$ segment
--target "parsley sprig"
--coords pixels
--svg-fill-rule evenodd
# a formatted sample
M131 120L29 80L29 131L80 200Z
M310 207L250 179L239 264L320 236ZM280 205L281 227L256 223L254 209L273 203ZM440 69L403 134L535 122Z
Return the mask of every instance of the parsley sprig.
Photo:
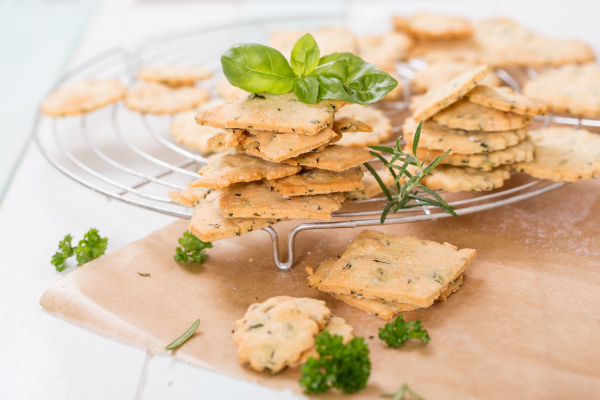
M409 386L405 383L403 383L399 390L395 392L391 393L387 393L381 394L381 397L390 397L394 400L403 400L405 395L407 392L414 398L418 400L424 400L423 397L422 397L409 388Z
M413 321L404 321L402 315L399 315L395 321L386 324L384 328L379 328L379 338L385 342L389 347L397 348L401 346L410 339L416 339L426 343L430 340L428 333L423 327L420 319Z
M199 263L207 259L207 256L204 250L208 248L213 248L212 243L208 242L204 242L188 231L186 231L178 241L181 246L176 248L176 253L174 256L174 261L189 262L194 262Z
M353 393L363 390L370 375L371 366L368 347L362 338L354 338L344 345L342 336L331 335L327 330L316 336L316 346L319 356L318 360L312 357L301 367L302 376L299 382L306 392L316 394L325 392L332 387L339 389L346 393Z
M373 145L367 146L374 151L369 152L379 159L390 172L394 178L393 188L388 188L372 166L368 162L364 164L374 177L382 189L388 201L384 208L380 221L382 225L390 212L395 213L404 208L420 207L426 204L439 207L456 217L457 215L454 211L454 207L450 206L438 193L419 183L423 178L441 163L451 150L447 150L444 154L437 157L430 163L426 165L427 156L422 161L417 158L416 154L421 132L422 120L416 130L413 141L412 154L403 151L400 145L400 136L396 141L396 147ZM413 175L408 170L409 165L417 166L417 172ZM418 189L433 197L425 197L419 194ZM379 152L391 155L391 159L387 160ZM402 178L406 176L406 182L402 184ZM403 165L395 164L399 160Z
M67 259L75 255L78 263L77 265L80 266L101 256L104 255L107 248L108 239L100 236L98 230L92 228L85 234L83 239L79 241L78 245L73 248L71 243L73 238L70 234L66 235L63 240L59 242L58 251L52 256L51 264L54 265L57 271L63 271L66 267L66 263Z

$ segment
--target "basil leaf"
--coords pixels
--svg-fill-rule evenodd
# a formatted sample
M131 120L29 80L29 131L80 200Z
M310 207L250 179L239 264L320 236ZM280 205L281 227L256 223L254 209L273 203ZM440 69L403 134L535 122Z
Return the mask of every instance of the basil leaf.
M278 51L272 48L258 44L249 43L251 44L237 44L229 48L221 57L221 62L224 74L232 85L252 93L284 94L290 92L293 88L295 76L294 72L285 57Z
M308 32L298 40L295 44L292 51L290 61L293 70L296 76L301 77L310 73L319 65L320 57L320 51L318 45L313 37Z
M309 76L299 77L295 80L293 89L298 99L304 103L311 104L315 104L317 101L319 93L319 83L317 77L311 75Z
M318 76L320 86L318 100L327 99L341 100L359 104L370 104L378 101L398 85L397 81L388 74L375 66L350 53L333 53L320 59L319 66L311 73Z

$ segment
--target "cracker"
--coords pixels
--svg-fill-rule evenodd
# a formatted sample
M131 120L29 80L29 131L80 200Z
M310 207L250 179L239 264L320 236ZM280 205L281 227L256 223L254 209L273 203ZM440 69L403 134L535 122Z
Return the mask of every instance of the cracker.
M297 174L280 179L263 181L271 190L282 195L287 196L313 195L334 193L335 192L346 192L362 190L364 187L361 181L363 173L360 167L354 167L341 172L330 171L321 169L315 169L305 170Z
M528 138L514 146L508 147L503 150L495 151L484 154L456 154L451 152L443 159L441 163L451 165L469 167L485 171L489 171L498 166L520 162L528 162L534 160L535 146L531 140ZM438 150L430 150L418 147L416 157L422 160L427 156L428 160L432 160L441 155L445 152ZM406 149L412 149L412 143L406 143Z
M398 83L398 85L387 94L381 101L386 102L399 101L403 96L403 81L401 77L392 71L387 71L389 75L393 77Z
M162 84L146 82L138 86L129 89L125 98L125 103L131 110L143 113L160 114L174 114L179 112L193 109L201 105L209 100L210 94L208 90L200 87L190 87L186 86L179 88L172 88Z
M226 100L235 100L241 97L245 97L251 94L241 89L230 84L226 77L222 77L215 86L216 91L218 95Z
M235 130L231 132L221 132L209 138L206 143L209 148L214 151L233 148L238 146L242 140L246 137L243 130ZM207 127L213 129L217 128Z
M361 190L350 191L344 193L346 202L362 200L375 197L377 195L383 192L380 185L372 174L369 172L363 175L361 182L364 188ZM376 170L379 176L386 187L390 187L394 183L394 179L389 170L386 169L382 170ZM399 182L404 183L403 179Z
M381 69L388 71L395 69L395 62L405 60L408 54L408 50L413 46L413 40L406 34L398 32L392 32L382 35L364 36L357 38L358 50L359 56L365 61L375 65Z
M228 190L236 188L230 188L227 190L212 190L204 199L200 199L198 204L194 209L194 214L190 222L189 230L193 234L205 242L212 242L219 240L238 236L267 227L282 221L287 220L282 218L226 218L219 209L219 199L229 193Z
M489 71L487 65L483 65L463 73L444 84L431 88L425 95L420 106L414 113L413 118L415 121L426 120L457 101L463 97L463 95L475 87L477 83L487 75Z
M316 135L333 121L335 112L346 103L338 100L322 100L314 104L307 104L300 101L292 92L281 95L259 94L252 94L247 97L239 98L231 103L215 107L211 109L199 112L196 116L197 123L201 125L207 125L223 129L242 129L278 132L287 132L308 135Z
M193 187L182 190L173 191L169 191L169 196L175 203L189 207L193 207L201 201L205 199L213 190L211 189Z
M536 147L535 158L531 163L519 163L514 165L515 169L539 179L547 179L559 182L572 182L595 177L600 175L600 135L581 129L552 127L529 131Z
M453 39L471 36L473 32L473 26L471 22L465 19L446 15L441 15L426 13L419 13L409 17L405 18L397 16L393 18L393 20L396 30L407 33L416 38L425 39Z
M309 277L310 285L326 292L360 296L364 298L390 302L411 304L422 308L429 307L447 289L449 284L458 278L476 255L475 250L469 249L458 250L455 246L447 243L441 244L412 237L404 237L376 231L365 230L349 245L344 253L321 278Z
M507 168L501 167L496 168L489 171L483 171L467 167L458 167L446 165L439 165L421 180L421 184L433 190L444 190L448 192L470 191L475 192L489 191L503 186L504 182L510 178L510 174Z
M150 66L142 67L138 72L138 79L149 82L153 82L167 85L172 87L189 86L193 86L196 81L210 78L212 76L212 72L202 67L188 67L173 65L167 65L163 66Z
M214 155L209 158L208 162L199 172L201 178L190 184L190 187L219 188L224 188L229 186L234 183L243 182L257 181L265 178L270 180L283 178L298 173L301 169L300 167L283 164L277 164L254 157L238 153L234 150L230 150L225 153Z
M354 118L358 120L363 121L367 124L372 127L372 131L367 131L345 132L338 144L342 146L351 147L365 147L369 145L376 145L387 141L392 136L392 124L390 119L386 117L382 111L372 107L355 104L352 104L345 107L336 114L336 120L340 118Z
M124 97L127 89L117 80L85 80L66 86L57 89L50 94L44 101L41 107L41 112L46 115L51 116L62 116L84 114L118 101Z
M419 146L431 150L436 150L445 151L452 148L453 154L486 154L495 151L503 150L511 146L514 146L527 137L527 128L518 129L513 131L495 132L469 131L449 128L432 121L425 121L422 126L421 136L419 142ZM403 127L404 137L408 142L412 142L417 125L414 121L407 120Z
M253 182L245 185L220 199L219 203L222 213L230 218L298 218L331 219L331 212L339 209L344 198L343 193L335 193L323 195L305 196L286 197L274 192L262 182L258 183Z
M582 65L568 65L555 70L551 70L541 73L537 79L526 82L522 91L527 95L541 99L553 110L557 112L565 112L576 116L588 118L600 118L600 65L593 63Z
M373 127L363 122L356 119L351 116L345 116L335 117L332 128L336 133L364 132L373 132Z
M464 99L458 101L434 115L432 119L439 124L455 129L459 129L471 131L508 131L527 127L531 121L531 117L497 110L480 105Z
M324 301L306 298L293 298L285 296L279 296L270 299L261 304L254 304L250 306L243 319L236 321L236 328L233 337L234 342L238 348L238 358L241 363L249 363L250 367L258 371L268 369L273 373L277 373L287 366L296 364L306 352L314 347L316 334L329 322L331 312L325 305Z
M353 148L336 145L331 145L320 151L307 153L300 156L281 161L283 163L291 165L316 168L330 170L339 172L371 160L375 158L368 150L359 148Z
M510 93L505 90L498 90L486 86L478 85L464 96L472 103L475 103L485 107L490 107L497 110L532 117L546 114L548 109L545 103L538 99L522 95L514 92Z
M316 30L308 30L304 29L296 30L276 30L269 33L269 46L279 50L289 60L294 45L298 40L307 33L310 33L318 44L321 56L336 53L350 52L356 54L356 45L354 36L351 31L343 28L333 27L326 27Z
M189 148L198 150L200 154L205 155L218 150L217 148L213 148L209 145L208 140L216 135L223 135L227 132L208 126L201 126L196 123L195 118L196 111L185 111L175 116L171 125L171 132L174 139L179 143L184 145Z
M417 92L422 93L426 92L433 87L443 84L463 73L478 66L474 63L455 61L444 61L430 64L423 70L416 71L411 83ZM492 87L500 86L501 81L494 71L490 71L488 75L481 79L480 84Z

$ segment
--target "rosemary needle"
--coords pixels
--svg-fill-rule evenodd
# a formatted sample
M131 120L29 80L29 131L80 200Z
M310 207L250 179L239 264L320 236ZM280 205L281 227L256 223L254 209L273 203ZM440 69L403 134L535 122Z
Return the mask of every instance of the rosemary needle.
M166 345L166 350L172 350L180 346L184 343L194 334L198 327L200 323L200 319L197 319L188 330L187 330L180 336L167 346Z

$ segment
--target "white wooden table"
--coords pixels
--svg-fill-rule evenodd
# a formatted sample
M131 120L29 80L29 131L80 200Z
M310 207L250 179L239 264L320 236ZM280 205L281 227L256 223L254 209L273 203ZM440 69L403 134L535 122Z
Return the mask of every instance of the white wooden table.
M91 332L48 314L38 304L40 296L50 284L75 268L73 263L62 273L56 272L49 261L59 241L67 232L79 238L93 226L109 239L109 252L138 239L171 222L172 218L109 200L70 180L52 167L30 143L0 209L0 399L259 399L294 398L290 393L277 392L185 364L167 356L152 356L145 351ZM215 3L203 2L143 2L107 0L98 5L70 65L74 66L94 55L114 46L131 47L146 35L234 18L242 19L276 14L282 10L267 2L224 1ZM434 10L483 18L502 13L545 33L586 39L597 48L600 40L595 22L599 10L589 10L585 1L555 2L477 1L427 1L424 5ZM416 5L382 1L365 3L339 0L334 2L310 1L300 5L286 1L283 12L293 12L311 8L325 12L338 10L345 6L352 13L363 15L391 10L408 13L416 10ZM558 7L552 11L543 11L552 6Z

